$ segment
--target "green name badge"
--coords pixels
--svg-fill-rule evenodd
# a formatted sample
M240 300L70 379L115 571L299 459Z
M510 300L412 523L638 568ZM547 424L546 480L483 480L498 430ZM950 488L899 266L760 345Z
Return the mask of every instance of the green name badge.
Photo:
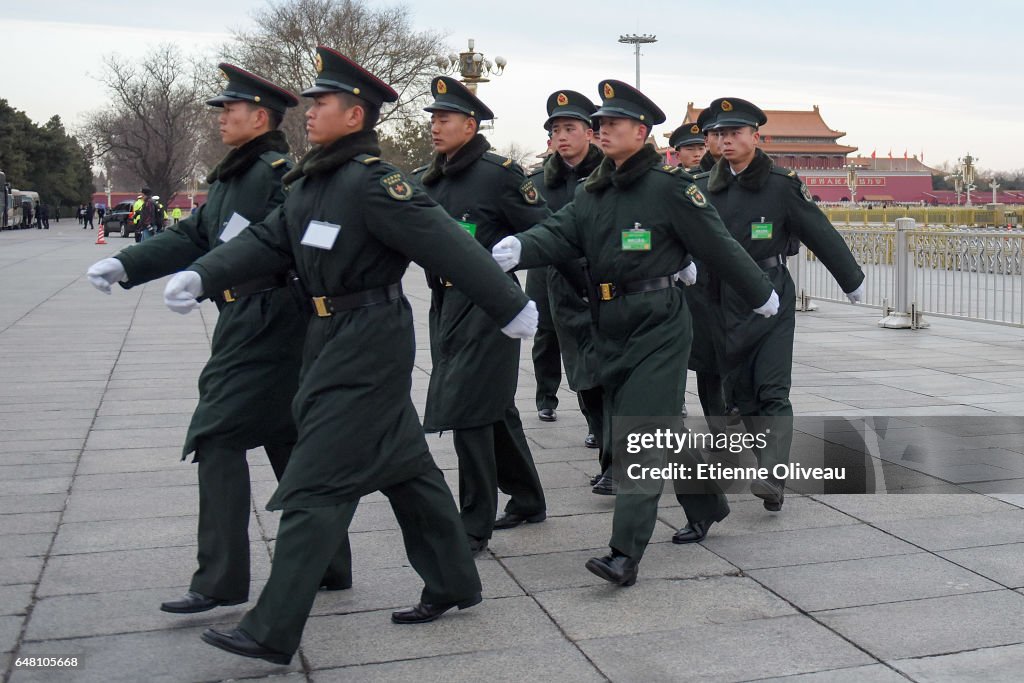
M772 234L773 224L769 222L765 223L766 222L758 223L756 222L751 224L751 240L763 240L772 238Z
M477 224L463 221L457 221L458 224L472 236L475 238Z
M623 230L621 234L621 251L651 251L651 232L647 230L629 229L631 230Z

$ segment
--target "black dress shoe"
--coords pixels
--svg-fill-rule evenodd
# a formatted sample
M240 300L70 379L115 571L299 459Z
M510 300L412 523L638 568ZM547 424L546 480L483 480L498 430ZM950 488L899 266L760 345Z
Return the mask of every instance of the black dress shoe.
M504 512L501 517L496 519L493 528L497 530L514 528L524 523L536 523L543 522L546 518L546 511L542 511L532 515L521 515L509 512Z
M751 483L751 491L754 495L763 500L763 505L766 510L775 512L780 511L784 501L784 483L774 481L766 479L758 479Z
M722 521L729 514L730 510L726 509L714 517L704 520L690 521L673 535L672 540L673 544L686 544L700 542L705 538L710 528L713 523Z
M593 486L592 493L600 495L616 495L617 491L617 484L611 475L603 473Z
M207 611L220 606L231 606L244 603L247 600L224 600L211 598L194 591L188 591L182 599L164 602L160 606L160 610L171 613L195 613Z
M201 634L201 639L208 644L231 653L246 657L262 659L275 664L289 665L293 655L284 653L265 647L257 642L243 630L235 629L225 632L212 629L208 629Z
M538 411L538 418L542 421L549 422L553 422L557 420L557 415L555 410L550 408L545 408Z
M589 571L607 581L623 586L632 586L636 582L638 574L638 562L627 556L613 549L610 554L603 557L589 559L585 566Z
M739 425L742 421L742 417L738 406L733 405L728 408L725 415L727 425L732 426Z
M584 441L585 448L598 449L600 446L594 434L588 433Z
M686 405L684 401L682 406L681 413L681 417L688 417L688 410Z
M475 556L487 549L488 545L488 539L481 539L467 534L467 538L472 557Z
M598 474L594 475L590 478L589 483L590 486L592 487L597 484L598 481L604 476L602 472Z
M392 613L392 622L398 624L413 624L433 621L449 610L456 607L460 610L474 606L482 602L482 595L478 593L469 598L461 601L439 604L420 603L413 607L397 611Z

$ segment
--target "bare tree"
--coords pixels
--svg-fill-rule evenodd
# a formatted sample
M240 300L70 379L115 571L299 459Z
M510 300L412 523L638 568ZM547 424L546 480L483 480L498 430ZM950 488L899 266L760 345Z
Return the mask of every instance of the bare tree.
M409 9L402 5L377 8L362 0L283 0L253 14L253 29L233 31L233 40L221 48L225 60L261 75L297 93L309 87L316 77L315 48L319 45L328 46L346 55L389 84L399 93L398 102L382 110L382 121L392 124L385 129L398 129L406 118L419 116L421 103L429 91L430 80L437 72L436 57L449 51L442 35L432 31L418 31L413 28ZM294 150L300 154L308 149L302 116L292 115L287 116L283 128Z
M497 153L513 161L525 169L528 170L539 164L542 160L538 158L536 153L531 151L517 142L511 142Z
M196 170L198 142L209 115L202 103L211 94L200 73L209 68L189 62L175 45L165 44L155 48L140 62L122 60L114 55L104 58L105 72L99 79L109 93L107 108L90 114L83 128L83 135L92 145L114 179L133 178L141 185L146 185L163 197L171 197Z

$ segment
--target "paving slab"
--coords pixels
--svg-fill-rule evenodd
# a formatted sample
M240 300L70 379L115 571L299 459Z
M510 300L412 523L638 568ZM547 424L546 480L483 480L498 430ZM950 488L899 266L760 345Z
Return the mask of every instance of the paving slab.
M889 660L940 655L974 649L1022 642L1021 634L1024 630L1024 595L1008 590L1004 590L843 609L816 613L815 618L881 660Z
M938 555L946 559L1009 588L1024 588L1024 543L1011 543L1009 544L938 552Z
M569 638L575 640L679 629L697 623L715 624L781 616L795 613L794 609L747 577L722 576L687 580L655 580L642 576L638 583L627 589L605 583L601 586L543 591L535 596L546 612L554 618Z
M583 655L577 648L568 643L558 642L550 644L539 644L532 646L527 654L521 649L488 650L458 655L442 655L411 660L313 671L309 678L315 683L346 683L350 681L365 683L389 683L395 681L418 681L422 683L477 683L484 680L490 683L520 683L524 681L547 681L556 680L566 683L595 683L607 680Z
M763 678L755 679L760 683L906 683L907 678L884 664L871 665L841 669L829 669L812 673L781 677Z
M578 643L584 652L611 681L742 681L876 663L871 657L805 616L794 615L768 619L760 619L722 624L701 624L677 630L585 640Z
M850 559L916 553L920 549L878 530L860 525L792 530L744 536L716 536L713 529L702 543L704 547L744 570L774 567L782 567Z
M943 559L927 553L880 557L748 571L749 576L804 611L814 611L969 593L1003 589L1001 585Z
M984 681L988 683L1018 683L1021 679L1021 673L1024 668L1024 643L1008 646L983 648L955 654L922 658L897 660L889 663L914 680L923 683L955 683L968 680Z
M933 551L1024 542L1024 510L1016 509L1011 511L949 516L932 519L889 520L876 523L878 528L925 549Z
M391 624L389 611L314 617L307 622L301 649L313 669L321 669L394 660L466 653L490 649L492 643L501 642L507 647L527 653L532 647L560 642L564 640L558 629L531 597L512 597L485 601L472 609L451 613L433 623L428 629Z

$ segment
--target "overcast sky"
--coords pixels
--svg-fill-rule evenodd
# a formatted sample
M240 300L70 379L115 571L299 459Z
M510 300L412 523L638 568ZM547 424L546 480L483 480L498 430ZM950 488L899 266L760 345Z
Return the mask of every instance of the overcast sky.
M513 141L538 151L544 148L544 103L555 89L575 89L598 101L597 82L605 77L634 82L634 48L616 42L622 33L653 33L659 41L642 49L640 88L664 109L670 120L655 130L659 138L680 123L689 100L702 107L718 96L745 97L765 109L808 109L816 103L829 126L847 133L839 142L859 147L862 154L922 154L931 166L972 152L981 167L1008 170L1024 167L1019 131L1024 104L1021 74L1024 6L1016 1L985 0L971 3L862 0L844 3L827 0L729 1L653 0L637 3L597 0L584 3L531 0L489 2L409 0L416 26L443 31L453 51L464 50L469 37L487 57L503 56L510 62L504 75L480 87L479 95L499 116L488 136L499 151ZM104 94L95 80L104 54L140 55L151 44L168 40L213 57L232 29L248 25L251 12L267 4L261 0L177 0L173 3L61 0L4 0L3 49L0 95L39 123L58 113L72 131L84 113L102 105Z

